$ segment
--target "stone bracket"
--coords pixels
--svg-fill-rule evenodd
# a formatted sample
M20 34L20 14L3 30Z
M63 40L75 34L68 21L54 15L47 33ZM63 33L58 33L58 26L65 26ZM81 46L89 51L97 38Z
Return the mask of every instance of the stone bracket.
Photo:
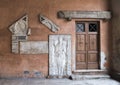
M85 19L92 19L90 18L95 19L111 19L111 12L109 11L59 11L57 14L58 18L63 18L68 20L75 19L82 19L80 18Z

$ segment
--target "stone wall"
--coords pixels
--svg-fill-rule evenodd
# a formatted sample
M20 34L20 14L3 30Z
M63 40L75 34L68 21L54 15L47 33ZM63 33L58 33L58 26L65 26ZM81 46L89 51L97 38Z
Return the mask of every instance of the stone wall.
M116 75L116 73L120 73L120 10L119 12L120 4L120 0L112 0L111 4L112 10L112 16L113 14L112 21L112 31L113 43L112 41L113 45L113 49L111 50L113 50L112 55L113 53L112 57L111 61L112 59L112 71L114 74L114 71Z
M57 12L61 10L70 10L89 11L105 11L109 10L108 5L109 5L108 1L110 0L50 0L10 0L0 0L0 46L0 77L35 77L39 76L39 77L48 75L49 66L48 61L48 53L40 54L27 54L29 55L21 54L13 54L11 51L11 39L12 41L11 36L12 35L8 28L20 18L24 15L27 14L29 18L28 19L28 28L32 29L31 30L31 34L32 35L28 36L28 41L48 41L48 36L51 34L70 34L71 36L72 43L71 49L72 47L72 51L71 56L73 60L75 57L75 21L79 21L79 19L75 20L75 19L69 22L63 19L58 19L57 16ZM109 50L110 45L108 44L109 40L109 31L108 22L99 21L102 23L100 31L101 31L101 36L100 34L101 40L101 51L104 52L107 57L110 57ZM55 33L51 32L47 27L40 23L39 18L39 14L45 15L48 18L57 24L60 28L60 30L59 31ZM72 61L72 65L74 62L75 61Z

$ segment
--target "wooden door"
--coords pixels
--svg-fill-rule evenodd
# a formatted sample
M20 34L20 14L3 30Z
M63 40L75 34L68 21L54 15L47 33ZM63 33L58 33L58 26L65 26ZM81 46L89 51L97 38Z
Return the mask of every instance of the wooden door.
M84 70L89 69L98 69L99 67L99 22L76 22L76 70L81 70L86 69Z

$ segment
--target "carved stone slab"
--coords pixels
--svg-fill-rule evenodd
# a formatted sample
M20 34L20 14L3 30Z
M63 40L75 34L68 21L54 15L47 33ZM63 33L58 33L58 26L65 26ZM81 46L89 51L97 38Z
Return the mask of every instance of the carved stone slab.
M20 42L20 54L35 54L48 53L48 42L46 41L27 41L25 42Z
M49 38L49 75L52 76L59 76L57 77L67 76L71 75L71 35L50 35Z
M60 11L57 13L59 18L71 19L74 18L72 19L77 18L79 19L80 18L92 18L105 19L110 19L111 17L111 12L107 11Z
M16 53L15 54L19 53L19 41L26 41L27 39L27 35L28 35L32 34L29 32L31 32L29 28L28 30L28 16L26 15L24 16L17 21L9 27L9 29L12 33L12 53Z
M50 29L51 31L56 32L60 29L58 26L46 17L42 15L40 15L40 22Z
M27 35L28 29L28 16L26 15L24 16L13 24L9 27L9 29L12 33L14 35L19 36L23 35L21 36L26 35Z

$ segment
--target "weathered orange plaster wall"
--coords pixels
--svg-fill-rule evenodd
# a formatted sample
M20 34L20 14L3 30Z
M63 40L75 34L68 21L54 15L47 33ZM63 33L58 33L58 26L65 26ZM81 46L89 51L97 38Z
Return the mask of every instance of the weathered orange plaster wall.
M29 36L29 40L42 41L48 41L48 38L49 34L71 34L72 36L72 57L74 60L75 54L75 20L73 20L69 22L63 19L58 19L57 16L57 12L61 10L70 10L89 11L96 11L109 10L108 5L109 5L108 1L110 0L50 0L52 1L48 0L0 0L0 77L24 77L24 71L29 71L30 73L29 77L34 77L33 73L37 71L37 72L41 72L44 76L47 76L48 74L48 54L34 55L28 55L12 54L11 51L11 33L8 29L11 24L12 24L21 17L26 14L28 15L29 19L29 26L32 30L32 34ZM61 28L59 32L55 33L53 33L47 28L39 22L39 14L45 15L47 17L57 24ZM105 24L101 29L104 30L101 36L102 37L108 37L106 33L109 29L106 23ZM107 38L103 38L103 42L100 42L105 45L101 48L105 51L106 54L108 51L108 49L105 49L105 48L107 44ZM72 61L73 63L75 62L73 61ZM105 31L105 35L104 33Z

